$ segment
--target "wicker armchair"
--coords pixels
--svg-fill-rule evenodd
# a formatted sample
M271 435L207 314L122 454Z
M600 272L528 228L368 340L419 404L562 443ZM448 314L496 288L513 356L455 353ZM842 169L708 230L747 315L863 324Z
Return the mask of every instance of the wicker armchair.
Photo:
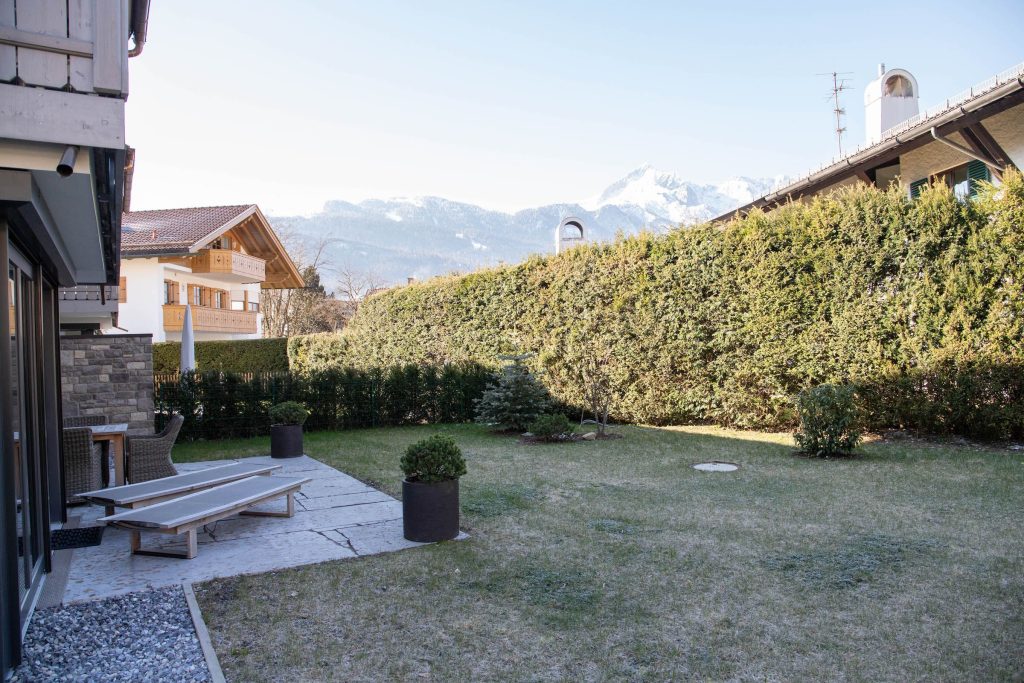
M83 492L96 490L102 487L101 464L94 451L91 430L86 427L63 429L63 458L65 477L65 486L68 503L75 503L84 501L75 494Z
M63 421L65 429L72 428L105 425L108 423L106 416L100 415L94 415L90 416L85 416L65 417Z
M126 438L126 478L131 483L138 483L155 479L176 475L177 471L171 461L171 451L184 420L180 414L174 414L166 426L159 434L152 436L130 436Z
M98 443L93 442L93 448L99 463L102 479L102 486L105 487L109 485L110 472L109 453L109 442ZM64 417L64 429L104 425L108 424L108 420L106 416L102 415L90 415L86 416L80 416Z

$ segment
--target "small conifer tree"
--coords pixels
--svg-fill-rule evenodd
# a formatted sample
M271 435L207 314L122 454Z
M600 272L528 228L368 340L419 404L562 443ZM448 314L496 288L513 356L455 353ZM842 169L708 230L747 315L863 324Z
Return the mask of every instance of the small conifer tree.
M476 421L498 431L524 431L537 417L546 412L550 403L550 398L546 389L531 372L525 361L531 354L501 356L507 362L496 384L489 387L475 403L477 411Z

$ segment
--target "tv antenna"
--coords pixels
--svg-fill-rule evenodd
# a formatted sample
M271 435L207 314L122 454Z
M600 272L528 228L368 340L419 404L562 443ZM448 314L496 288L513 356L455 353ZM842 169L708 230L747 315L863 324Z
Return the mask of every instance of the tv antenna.
M846 110L840 105L840 95L843 91L851 89L850 83L852 79L848 77L853 72L834 72L816 74L820 76L831 76L833 83L830 95L826 98L833 101L833 110L835 117L835 128L839 157L843 157L842 144L842 137L847 129L843 124L842 119L846 114Z

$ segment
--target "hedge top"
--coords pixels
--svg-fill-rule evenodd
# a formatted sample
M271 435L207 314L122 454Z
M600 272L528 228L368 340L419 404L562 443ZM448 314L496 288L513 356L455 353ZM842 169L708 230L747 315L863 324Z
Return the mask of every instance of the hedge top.
M643 423L711 422L742 427L789 428L797 422L793 398L803 389L825 383L869 385L882 400L868 420L940 431L980 430L990 436L1024 435L1024 406L1007 398L1020 388L1015 369L1024 362L1024 183L1011 169L998 190L990 188L976 201L959 202L946 187L929 188L912 202L903 190L856 187L763 213L757 211L723 226L704 225L583 246L554 257L535 257L519 264L382 291L364 302L343 335L291 341L307 367L382 366L408 362L434 365L466 360L496 366L500 354L534 352L533 368L545 370L544 381L556 400L576 406L584 402L580 371L588 358L607 355L614 419ZM920 390L926 377L929 385L949 388L941 395Z

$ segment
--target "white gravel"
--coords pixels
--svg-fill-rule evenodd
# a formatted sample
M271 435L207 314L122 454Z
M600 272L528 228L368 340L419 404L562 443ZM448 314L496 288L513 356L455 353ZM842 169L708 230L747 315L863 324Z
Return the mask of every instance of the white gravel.
M52 681L96 682L165 681L178 683L211 681L182 589L178 586L128 594L97 601L78 603L39 610L33 616L25 641L23 663L14 673L13 681L20 683Z

